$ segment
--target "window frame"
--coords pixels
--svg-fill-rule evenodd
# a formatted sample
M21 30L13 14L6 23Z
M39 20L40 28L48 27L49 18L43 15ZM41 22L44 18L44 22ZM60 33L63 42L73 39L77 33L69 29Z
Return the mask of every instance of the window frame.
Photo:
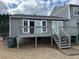
M46 31L43 31L43 27L41 31L43 32L41 33L47 32L47 24L47 20L42 20L41 22L41 26L44 27L46 27ZM46 26L43 26L43 21L45 21L46 22Z
M76 11L75 8L79 8L79 7L73 7L73 15L75 16L79 16L78 14L76 14L74 13L78 11L79 11L79 10Z
M28 27L28 31L24 31L24 21L27 21L28 25L26 26L29 27L29 20L27 19L22 19L22 33L30 33L30 32Z

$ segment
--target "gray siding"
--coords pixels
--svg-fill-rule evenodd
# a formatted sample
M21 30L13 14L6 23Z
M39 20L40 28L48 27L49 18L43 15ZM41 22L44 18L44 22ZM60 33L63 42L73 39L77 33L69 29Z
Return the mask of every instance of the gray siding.
M78 7L79 9L79 6L70 6L70 15L71 19L79 19L79 16L74 16L73 13L73 9L74 7Z
M60 17L69 18L68 11L68 6L63 6L59 7L55 7L50 15L59 16Z
M47 27L50 27L48 28L47 28L47 32L46 33L42 33L41 35L41 33L35 34L23 33L22 34L22 30L20 26L22 26L22 19L11 19L11 34L10 32L12 38L13 37L17 37L15 36L20 37L29 37L42 36L51 36L51 26L49 26L53 23L51 21L47 21Z
M73 12L73 8L77 6L71 6L70 4L70 20L69 21L65 21L64 23L64 27L72 27L70 28L65 28L66 32L67 32L71 35L77 35L78 34L78 30L77 26L78 28L77 24L79 19L79 16L74 16Z
M11 21L11 35L12 37L19 36L20 35L19 31L20 33L19 26L21 26L22 22L22 20L21 19L17 20L19 19L14 19L12 20Z
M61 16L61 17L69 18L70 20L69 21L63 21L63 26L66 32L71 35L77 35L78 34L78 28L77 27L79 27L77 23L79 23L79 16L75 16L73 15L73 9L74 7L79 7L79 6L76 6L76 5L65 5L66 6L56 7L54 9L52 12L51 15L55 15L55 16ZM69 16L70 15L70 16ZM70 18L69 17L70 17ZM67 27L68 27L68 28Z

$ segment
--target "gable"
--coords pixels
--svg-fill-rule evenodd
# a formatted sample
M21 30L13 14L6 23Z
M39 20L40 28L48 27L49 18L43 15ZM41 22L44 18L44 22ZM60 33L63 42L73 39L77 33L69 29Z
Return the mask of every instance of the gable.
M61 6L55 7L52 11L50 15L53 16L51 15L56 16L67 18L69 18L68 5L64 5L66 6Z

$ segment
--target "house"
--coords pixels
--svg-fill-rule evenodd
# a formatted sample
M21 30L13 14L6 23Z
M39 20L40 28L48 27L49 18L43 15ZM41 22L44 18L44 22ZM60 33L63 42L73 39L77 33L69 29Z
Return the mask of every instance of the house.
M54 9L52 10L50 15L53 16L57 16L67 18L70 20L68 21L63 22L63 28L65 32L69 35L71 39L71 43L79 43L79 5L71 4L69 4L67 5L54 7Z
M70 42L70 38L67 34L66 36L67 33L64 32L64 29L63 31L61 27L64 25L61 23L69 21L69 19L63 17L53 16L49 16L35 15L24 15L20 14L22 15L18 14L13 15L9 16L9 37L16 37L17 39L17 48L19 48L20 40L20 39L30 37L34 37L35 39L35 47L37 47L38 42L37 44L37 39L38 41L37 37L51 37L50 41L51 39L51 45L53 45L53 40L54 40L59 48L70 48L71 47ZM52 22L55 22L53 25Z

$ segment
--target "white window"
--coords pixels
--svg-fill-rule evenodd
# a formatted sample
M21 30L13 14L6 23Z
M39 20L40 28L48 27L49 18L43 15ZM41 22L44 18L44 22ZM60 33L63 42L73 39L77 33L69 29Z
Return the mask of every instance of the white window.
M40 28L42 25L42 22L39 20L35 20L35 26L38 27L39 27L39 28L35 28L35 32L38 33L42 33L42 28Z
M74 7L73 10L73 15L75 16L79 16L79 7Z
M22 33L29 33L29 27L28 29L29 23L30 22L26 19L23 19L22 22Z
M47 32L47 21L45 20L42 21L42 28L43 26L42 31L43 32Z

